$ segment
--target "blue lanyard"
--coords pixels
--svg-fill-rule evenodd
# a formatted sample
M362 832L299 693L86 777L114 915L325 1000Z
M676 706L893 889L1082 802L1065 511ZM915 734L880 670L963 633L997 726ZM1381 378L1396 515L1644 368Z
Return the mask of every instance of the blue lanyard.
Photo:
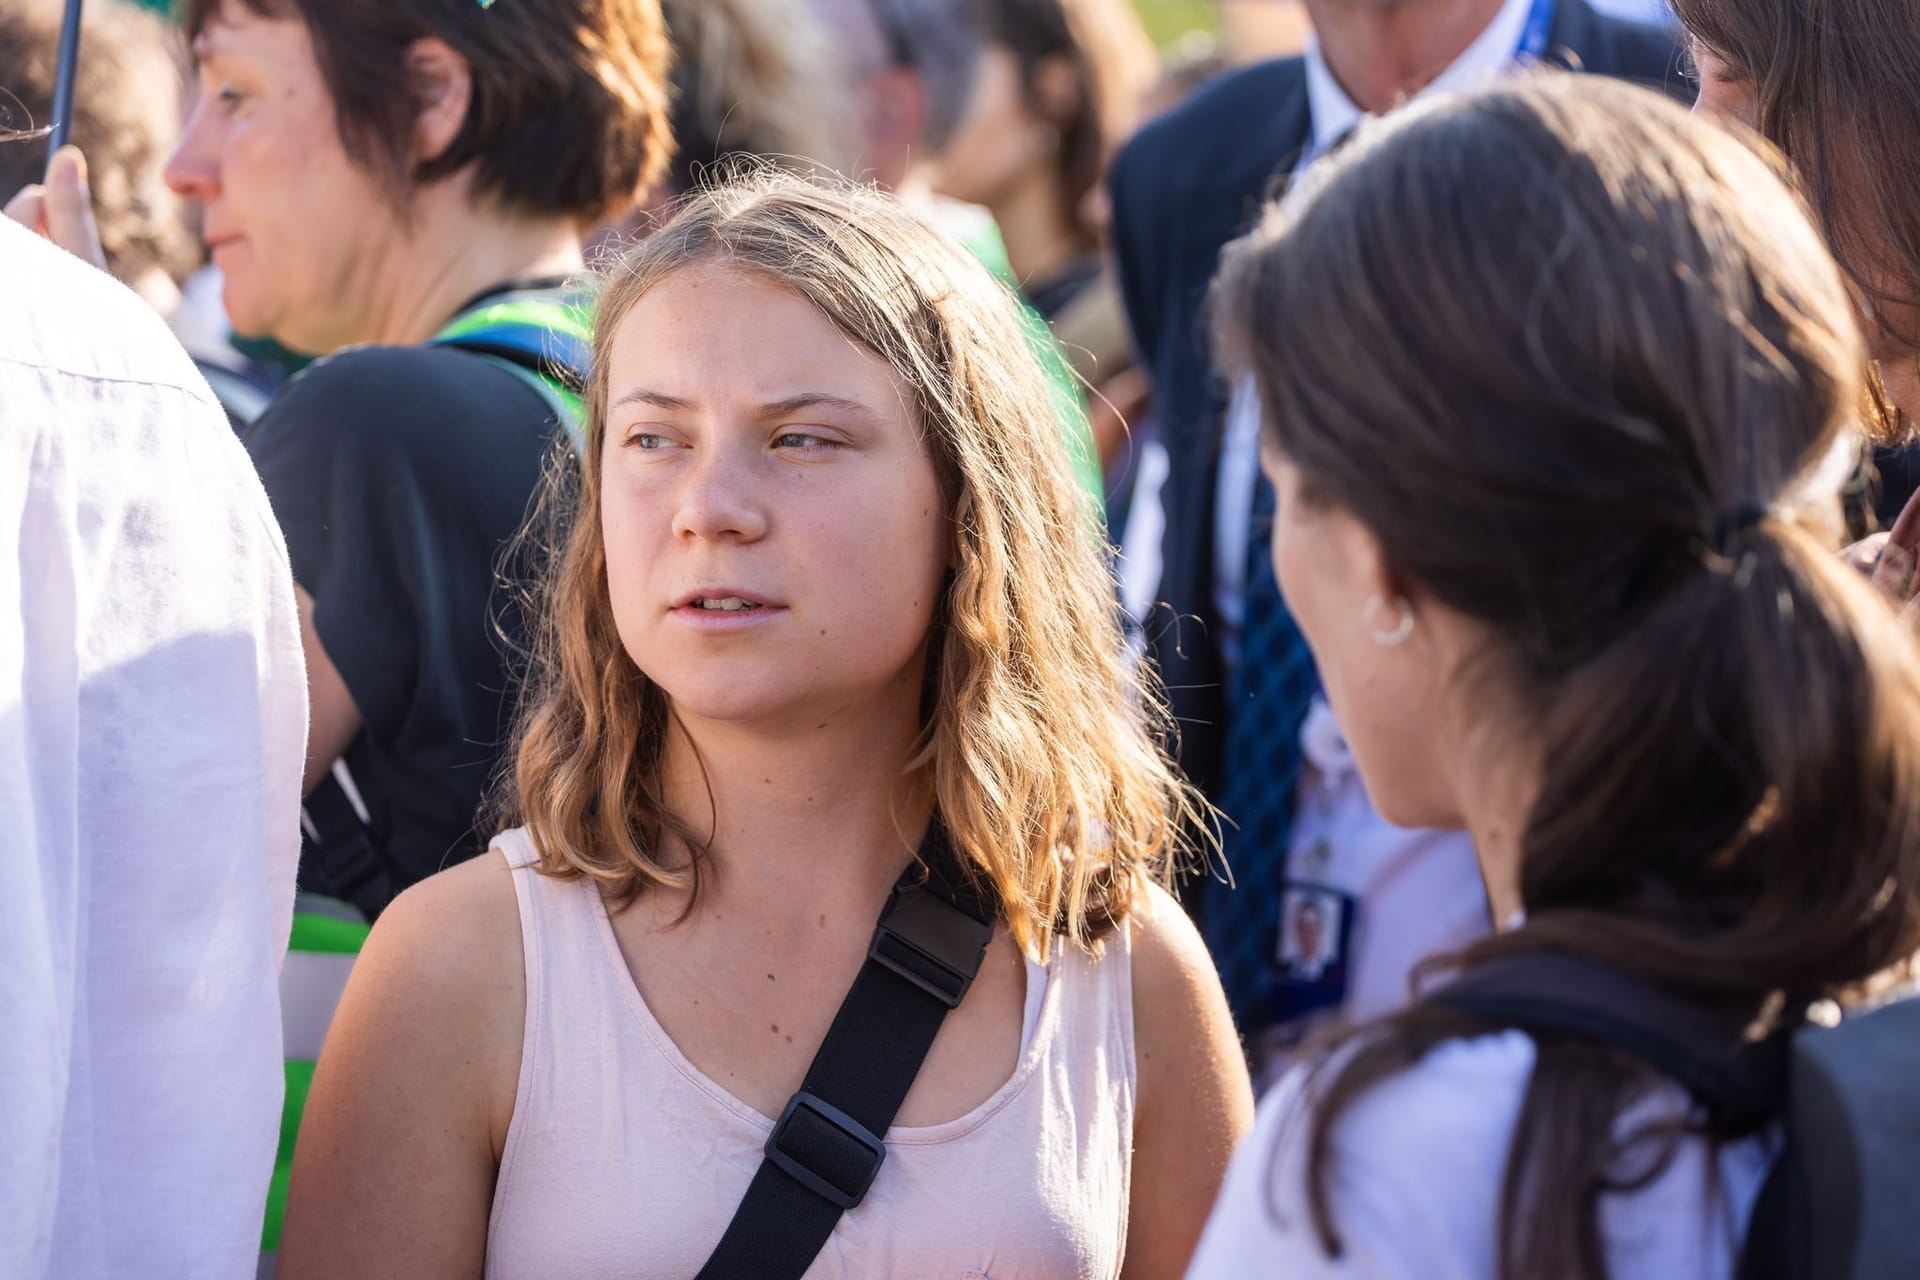
M1516 61L1523 63L1535 63L1541 60L1547 51L1554 19L1556 15L1556 0L1533 0L1516 53Z

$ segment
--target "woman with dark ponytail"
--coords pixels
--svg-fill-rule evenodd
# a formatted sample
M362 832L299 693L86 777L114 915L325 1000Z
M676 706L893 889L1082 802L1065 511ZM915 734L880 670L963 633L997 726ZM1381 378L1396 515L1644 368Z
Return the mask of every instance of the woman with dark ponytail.
M1224 350L1252 373L1267 411L1263 458L1279 495L1274 562L1379 811L1395 823L1469 828L1501 933L1456 957L1460 985L1531 958L1566 957L1685 1006L1733 1043L1789 1029L1818 1001L1852 1002L1904 970L1920 944L1920 659L1886 603L1833 553L1867 364L1844 283L1812 223L1766 159L1651 93L1600 80L1538 77L1373 124L1229 254L1216 297ZM1582 1280L1729 1276L1778 1140L1771 1128L1709 1113L1643 1060L1597 1042L1461 1012L1430 996L1402 1013L1353 1031L1275 1091L1239 1157L1191 1274Z

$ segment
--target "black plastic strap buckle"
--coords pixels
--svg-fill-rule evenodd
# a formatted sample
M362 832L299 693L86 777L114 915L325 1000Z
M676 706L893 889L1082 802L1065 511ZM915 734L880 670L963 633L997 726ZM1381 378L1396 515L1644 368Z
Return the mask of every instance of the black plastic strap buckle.
M763 1148L766 1159L809 1191L845 1211L858 1205L872 1185L886 1155L883 1141L848 1114L802 1089L791 1098Z
M961 1002L979 968L995 927L992 919L984 921L937 894L923 882L904 880L897 886L877 926L868 958L909 982L952 1010Z

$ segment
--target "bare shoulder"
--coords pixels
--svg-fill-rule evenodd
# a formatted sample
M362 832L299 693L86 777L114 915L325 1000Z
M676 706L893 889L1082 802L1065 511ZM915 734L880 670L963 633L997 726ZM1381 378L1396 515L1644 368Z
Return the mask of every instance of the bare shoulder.
M1189 916L1169 894L1156 887L1146 891L1131 919L1134 1031L1138 1103L1135 1121L1134 1194L1129 1210L1128 1253L1122 1280L1155 1280L1184 1274L1236 1144L1252 1123L1253 1097L1244 1057L1213 962Z
M462 1000L468 993L496 998L504 983L509 988L524 986L519 913L511 871L501 853L492 850L447 869L405 890L381 915L362 954L361 962L406 973L423 992L439 1000Z
M427 1077L446 1067L481 1068L477 1076L469 1076L495 1120L510 1112L524 1030L526 987L520 923L512 872L498 850L489 851L408 888L382 913L356 963L342 1015L367 1036L367 1051L401 1073Z
M1149 885L1130 921L1136 1008L1149 1012L1161 1009L1170 1001L1184 1002L1209 995L1219 997L1220 985L1215 966L1191 918L1170 893L1157 885Z
M484 1247L487 1210L517 1087L525 1013L525 984L513 877L500 853L491 851L409 888L383 912L362 949L322 1050L296 1148L279 1271L285 1277L479 1274Z
M1240 1070L1242 1053L1214 963L1189 915L1169 893L1157 886L1150 886L1130 920L1133 960L1133 994L1137 1062L1144 1094L1161 1079L1189 1079L1195 1071Z
M1178 1083L1198 1076L1246 1079L1244 1058L1213 960L1187 912L1159 885L1146 890L1129 924L1133 930L1133 1034L1142 1098L1148 1097L1161 1082Z

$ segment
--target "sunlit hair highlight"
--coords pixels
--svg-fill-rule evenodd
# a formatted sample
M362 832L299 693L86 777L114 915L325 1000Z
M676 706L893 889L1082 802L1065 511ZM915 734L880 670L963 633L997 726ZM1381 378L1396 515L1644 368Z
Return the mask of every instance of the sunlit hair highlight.
M527 612L534 632L531 683L500 819L529 827L546 873L591 878L617 903L663 886L700 892L703 859L664 857L670 841L700 853L700 837L664 803L659 765L671 715L665 695L630 659L614 626L600 516L609 350L629 311L663 281L688 268L722 266L757 273L803 296L842 332L887 362L907 389L951 513L955 570L933 626L924 730L903 771L924 771L956 852L999 905L1016 943L1042 957L1056 935L1090 945L1131 914L1148 880L1164 881L1182 848L1182 831L1200 829L1197 797L1177 777L1160 745L1163 705L1128 659L1089 501L1074 480L1046 378L1030 348L1010 295L961 249L880 193L753 169L687 197L667 226L629 249L604 273L587 407L586 468L557 468L552 499L573 512L542 598Z

